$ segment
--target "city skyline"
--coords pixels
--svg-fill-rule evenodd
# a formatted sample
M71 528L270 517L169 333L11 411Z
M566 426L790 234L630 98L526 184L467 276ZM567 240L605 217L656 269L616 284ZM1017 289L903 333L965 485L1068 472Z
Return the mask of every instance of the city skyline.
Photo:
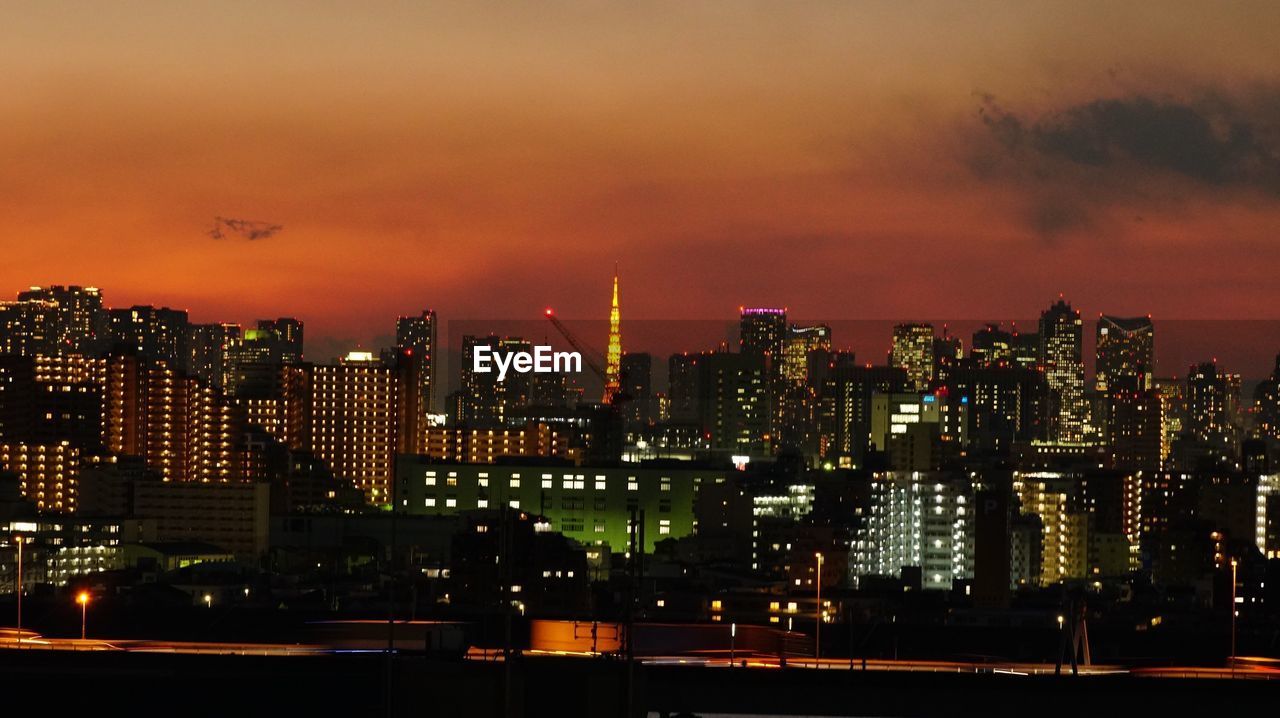
M314 337L371 343L370 318L417 312L425 300L444 316L518 316L549 303L568 316L594 316L607 278L582 270L621 262L630 318L708 318L744 302L789 306L798 317L876 318L936 315L938 306L968 318L998 316L1004 306L1038 307L1043 296L1090 297L1112 314L1184 318L1275 318L1277 249L1275 71L1280 53L1259 29L1280 21L1273 3L1250 3L1210 9L1198 3L1166 3L1155 22L1142 9L1078 3L980 4L960 13L943 3L724 8L706 5L584 11L572 2L514 16L471 5L373 6L353 24L341 9L198 5L180 11L142 2L113 9L34 8L6 25L0 52L13 81L0 145L11 159L0 172L10 262L0 269L0 285L80 283L111 287L118 302L190 307L197 322L263 316L282 305L310 318ZM238 234L222 217L263 222ZM188 281L197 266L206 283Z

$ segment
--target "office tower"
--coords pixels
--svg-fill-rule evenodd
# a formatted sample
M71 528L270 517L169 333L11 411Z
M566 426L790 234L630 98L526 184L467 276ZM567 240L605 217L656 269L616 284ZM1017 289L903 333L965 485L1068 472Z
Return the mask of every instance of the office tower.
M1041 361L1040 335L1035 332L1018 332L1015 325L1013 330L1011 350L1013 363L1020 368L1033 369L1040 367Z
M725 352L712 352L701 355L697 365L699 395L700 425L705 435L709 437L712 448L744 455L762 455L769 447L768 376L765 358L758 354L737 354Z
M742 307L740 311L740 319L739 332L741 353L762 357L766 357L770 366L775 367L780 364L786 337L787 325L785 308L752 308Z
M932 377L934 381L944 380L949 372L959 367L964 358L963 342L961 338L950 334L948 326L944 324L941 335L934 338L933 345L933 372Z
M311 397L311 449L315 456L328 464L334 475L360 489L371 504L386 504L391 501L390 486L395 455L399 445L400 389L396 370L375 358L371 352L352 352L333 365L317 365L312 368L310 381Z
M981 366L1008 364L1013 363L1013 349L1014 339L1012 334L1002 329L999 324L987 324L972 335L971 354L976 365Z
M631 429L647 426L655 422L656 418L653 406L652 367L652 356L647 353L628 352L623 354L620 365L622 391L627 401L622 409L627 423Z
M823 385L820 425L823 456L833 458L847 468L862 466L870 444L872 401L874 394L900 393L906 390L908 382L905 370L899 367L883 366L856 366L837 357L833 368Z
M223 387L226 374L228 370L228 352L242 339L242 331L240 325L231 323L219 324L193 324L189 326L188 343L188 358L185 366L188 373L211 385Z
M36 386L35 363L32 357L0 353L0 441L25 442L32 438L35 419L36 404L35 402Z
M703 354L699 353L693 354L684 353L671 355L668 360L668 369L669 399L668 412L669 420L674 423L695 423L699 420L700 412L699 400L701 395L698 366Z
M1106 394L1109 381L1122 377L1144 376L1149 382L1153 377L1154 367L1154 329L1149 317L1124 318L1101 315L1096 326L1096 347L1095 386L1098 392Z
M867 516L859 528L850 561L850 569L857 581L866 576L898 576L908 567L920 567L923 587L932 590L951 590L954 582L973 577L974 543L973 487L967 475L936 472L886 472L873 475Z
M418 375L419 381L417 397L417 407L421 420L425 423L427 415L433 411L434 402L437 343L437 319L434 310L424 310L421 314L414 316L402 316L397 319L396 330L396 347L400 350L408 350L420 359L421 365Z
M531 351L530 343L518 337L501 338L496 335L481 337L468 335L463 337L462 345L461 392L458 415L454 417L454 422L471 426L492 426L501 425L514 418L515 413L529 405L530 374L509 371L503 381L499 382L496 368L486 372L474 372L474 355L477 346L488 347L492 355Z
M302 321L292 317L283 317L275 319L259 319L256 323L257 330L273 343L273 358L280 363L287 364L299 363L303 360L304 344L304 325Z
M622 343L620 329L620 315L618 289L618 275L615 267L615 274L613 280L610 316L610 327L607 345L606 364L605 369L603 403L610 404L614 402L615 398L621 390L621 375Z
M826 325L802 326L791 325L788 329L783 351L776 431L779 445L785 448L801 450L805 454L816 456L819 452L817 420L820 413L819 399L823 381L827 378L831 357L831 328Z
M934 331L932 325L923 323L897 324L893 329L892 344L889 360L891 366L902 368L907 374L909 386L916 391L925 391L933 379L934 363Z
M1155 379L1155 387L1161 404L1161 441L1160 454L1162 468L1169 459L1176 439L1183 433L1186 411L1184 383L1175 377Z
M1280 441L1280 355L1277 355L1274 369L1269 378L1259 383L1254 392L1254 400L1257 410L1255 425L1255 432L1257 436L1275 441Z
M1162 464L1161 455L1162 416L1160 394L1153 381L1140 374L1112 373L1108 379L1106 393L1107 413L1106 437L1113 466L1119 470L1152 472L1160 470Z
M163 360L169 367L182 368L187 364L188 317L185 311L149 306L136 306L129 308L107 310L107 333L112 351L135 354L149 359Z
M994 364L984 367L964 368L953 371L938 389L945 389L950 400L967 400L970 425L969 440L979 447L991 450L1006 450L1015 442L1043 441L1048 438L1051 422L1051 406L1050 393L1045 375L1037 370L1004 364Z
M1186 411L1184 428L1200 441L1221 448L1228 448L1233 440L1233 428L1230 415L1231 407L1231 384L1227 374L1219 370L1215 362L1207 362L1191 366L1186 381Z
M41 341L34 342L33 353L48 354L61 354L65 353L88 354L100 349L99 336L103 322L103 309L101 293L97 288L89 287L55 285L48 287L33 287L18 294L18 303L28 305L32 311L43 316L34 323L42 329Z
M1084 394L1084 367L1082 357L1082 324L1079 312L1063 299L1060 299L1042 314L1039 325L1040 361L1057 404L1055 430L1052 438L1056 441L1070 443L1084 441L1087 418L1087 407Z
M944 448L952 448L951 454L955 454L968 444L969 404L967 397L951 397L949 391L934 393L876 393L872 395L870 443L874 450L888 453L890 469L911 471L937 469L945 454Z
M827 364L832 347L832 335L830 326L821 324L810 326L791 325L787 330L783 346L781 373L787 381L801 383L807 381Z

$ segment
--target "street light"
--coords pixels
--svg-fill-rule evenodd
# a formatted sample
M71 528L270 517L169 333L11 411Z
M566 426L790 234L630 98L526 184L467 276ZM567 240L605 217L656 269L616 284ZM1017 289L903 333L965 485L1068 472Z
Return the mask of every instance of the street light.
M23 584L23 547L24 539L20 534L15 537L17 549L17 575L16 579L17 599L17 621L18 645L21 646L23 633L22 632L22 606Z
M208 593L203 595L203 600L205 603L207 608L211 608L212 602L212 595Z
M1237 572L1238 560L1232 557L1231 564L1232 579L1231 586L1231 600L1230 604L1231 616L1231 671L1233 678L1235 673L1237 636L1236 635L1236 621L1237 611L1236 600Z
M815 553L816 561L816 604L815 653L815 668L820 658L820 632L823 615L821 599L821 575L823 556L821 552Z
M90 600L90 594L86 591L80 591L76 597L76 602L80 605L82 612L82 623L81 640L86 640L87 613L87 606Z

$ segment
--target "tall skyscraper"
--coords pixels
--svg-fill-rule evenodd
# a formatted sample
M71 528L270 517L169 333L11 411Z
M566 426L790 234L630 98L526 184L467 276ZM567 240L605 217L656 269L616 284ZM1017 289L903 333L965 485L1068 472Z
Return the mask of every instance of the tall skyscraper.
M1154 330L1150 317L1124 318L1101 315L1097 323L1096 336L1095 386L1098 392L1106 394L1109 382L1119 378L1141 376L1150 384L1154 370Z
M827 376L831 357L831 328L826 325L801 326L791 325L788 330L783 351L776 431L779 445L791 449L798 449L807 454L816 456L819 452L819 446L817 421L820 413L819 397L823 382Z
M621 375L622 391L629 398L623 410L628 427L633 429L649 425L656 420L652 405L653 400L652 379L652 356L647 353L630 353L623 354L621 362Z
M925 391L933 379L934 365L934 331L932 325L925 323L905 323L896 325L893 330L892 346L889 358L889 365L905 369L909 384L915 391Z
M99 335L103 324L103 306L101 293L97 288L91 287L53 285L48 287L33 287L18 294L18 301L39 305L47 315L45 345L39 353L50 354L72 353L79 354L91 353L100 349Z
M402 316L397 319L396 330L396 348L401 351L408 351L420 365L417 372L418 384L416 399L416 409L424 427L427 415L433 411L434 403L437 342L437 322L436 313L432 310L424 310L421 314L414 316Z
M785 308L755 308L745 307L740 309L740 351L744 354L766 357L771 365L776 366L780 364L786 338L787 324Z
M242 329L239 324L227 323L219 324L193 324L189 326L188 339L188 356L185 366L187 372L212 385L223 387L225 378L228 371L228 355L232 348L242 337Z
M283 317L275 319L257 319L257 328L263 338L273 343L272 353L276 361L286 364L300 363L303 359L304 353L304 325L302 321L292 317Z
M1277 355L1274 369L1269 378L1259 383L1254 392L1254 399L1257 410L1255 425L1255 432L1258 436L1275 441L1280 441L1280 355Z
M148 306L134 306L129 308L111 309L107 315L107 332L113 350L164 361L169 367L184 368L188 360L188 316L186 311Z
M1013 363L1013 335L1009 332L1004 330L997 324L988 324L973 334L971 348L971 355L978 366L988 366Z
M768 377L765 360L758 354L710 352L701 355L698 362L700 423L704 432L709 435L713 448L742 454L759 455L768 447L769 425L768 406Z
M1061 442L1079 442L1084 440L1088 413L1084 393L1084 367L1082 357L1082 324L1080 313L1064 300L1060 299L1042 314L1039 322L1040 362L1057 403L1054 439Z
M670 422L687 424L697 422L700 415L700 381L698 365L704 355L683 353L670 355L668 362L668 371L669 399L668 414Z
M607 347L604 392L602 402L610 405L621 390L621 374L622 344L620 326L620 316L617 269L613 278L610 317L610 328Z
M516 411L529 405L530 374L511 372L499 383L497 371L477 372L473 370L473 359L476 347L482 345L488 347L493 354L531 351L530 343L518 337L503 338L492 334L484 337L464 336L462 343L461 392L457 416L453 417L454 422L474 427L503 425L510 420Z
M1219 370L1215 362L1206 362L1191 366L1186 381L1186 418L1185 429L1200 441L1221 448L1228 448L1233 440L1233 426L1231 422L1231 384L1228 374Z

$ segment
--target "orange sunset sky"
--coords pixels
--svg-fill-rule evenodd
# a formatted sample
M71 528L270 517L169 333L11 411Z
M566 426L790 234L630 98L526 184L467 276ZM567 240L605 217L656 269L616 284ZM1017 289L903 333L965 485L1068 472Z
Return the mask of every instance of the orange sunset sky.
M731 318L740 304L780 304L801 318L1032 317L1062 291L1083 311L1176 318L1280 317L1280 2L951 2L161 2L108 2L4 3L0 29L0 289L6 298L30 284L74 283L100 286L108 304L154 303L189 309L194 321L248 321L258 316L299 315L311 337L367 342L390 332L394 316L432 306L445 318L534 317L547 304L572 317L603 317L612 265L621 265L626 318ZM209 237L214 216L263 220L284 228L263 240Z

